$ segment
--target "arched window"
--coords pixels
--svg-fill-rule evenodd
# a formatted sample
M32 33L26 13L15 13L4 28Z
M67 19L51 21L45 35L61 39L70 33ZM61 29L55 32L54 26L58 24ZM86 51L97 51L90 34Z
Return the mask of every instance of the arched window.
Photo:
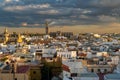
M99 70L98 68L98 72L101 72L100 68Z
M94 69L91 69L91 72L94 72Z
M36 74L36 71L33 71L33 74Z
M104 69L104 73L108 72L107 71L107 69Z

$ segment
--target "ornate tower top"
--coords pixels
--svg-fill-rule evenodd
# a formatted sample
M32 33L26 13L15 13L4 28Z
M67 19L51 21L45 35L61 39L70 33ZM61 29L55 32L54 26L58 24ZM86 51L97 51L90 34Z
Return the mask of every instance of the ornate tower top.
M8 32L7 28L5 28L4 33L4 34L8 34Z
M9 38L9 34L7 28L5 28L4 35L4 44L6 44L8 42Z
M7 28L5 28L5 32L8 32Z
M17 42L20 43L23 41L21 35L19 33L18 36Z

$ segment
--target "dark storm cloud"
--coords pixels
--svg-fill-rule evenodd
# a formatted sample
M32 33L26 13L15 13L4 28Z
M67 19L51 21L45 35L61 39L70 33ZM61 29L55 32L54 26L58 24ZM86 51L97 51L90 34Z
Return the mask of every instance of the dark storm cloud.
M116 22L120 21L118 19L120 12L120 0L1 0L0 5L0 23L1 25L10 26L21 26L22 23L26 23L32 26L39 26L35 24L37 24L41 25L42 24L46 21L44 20L49 20L51 23L51 25L76 25L83 24L81 25L92 24L106 24L112 22Z

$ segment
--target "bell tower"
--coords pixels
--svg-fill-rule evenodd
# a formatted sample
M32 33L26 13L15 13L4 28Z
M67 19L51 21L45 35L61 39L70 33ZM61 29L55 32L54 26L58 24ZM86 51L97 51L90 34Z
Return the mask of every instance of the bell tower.
M18 34L18 37L17 42L19 43L23 42L22 38L20 34Z
M5 28L4 33L4 44L6 44L8 42L9 38L9 34L7 28Z
M46 35L50 32L49 31L48 22L46 20L45 24L46 28L45 27Z

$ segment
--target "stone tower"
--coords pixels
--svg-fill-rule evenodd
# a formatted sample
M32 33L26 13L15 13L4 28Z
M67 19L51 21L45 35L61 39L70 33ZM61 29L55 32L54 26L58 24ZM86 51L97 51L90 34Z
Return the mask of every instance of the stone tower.
M4 35L4 44L6 44L8 42L9 38L9 34L7 28L5 28Z
M19 43L23 42L22 38L20 34L18 34L18 37L17 42Z
M46 32L46 36L49 32L48 23L46 20L45 26L46 26L45 30Z

